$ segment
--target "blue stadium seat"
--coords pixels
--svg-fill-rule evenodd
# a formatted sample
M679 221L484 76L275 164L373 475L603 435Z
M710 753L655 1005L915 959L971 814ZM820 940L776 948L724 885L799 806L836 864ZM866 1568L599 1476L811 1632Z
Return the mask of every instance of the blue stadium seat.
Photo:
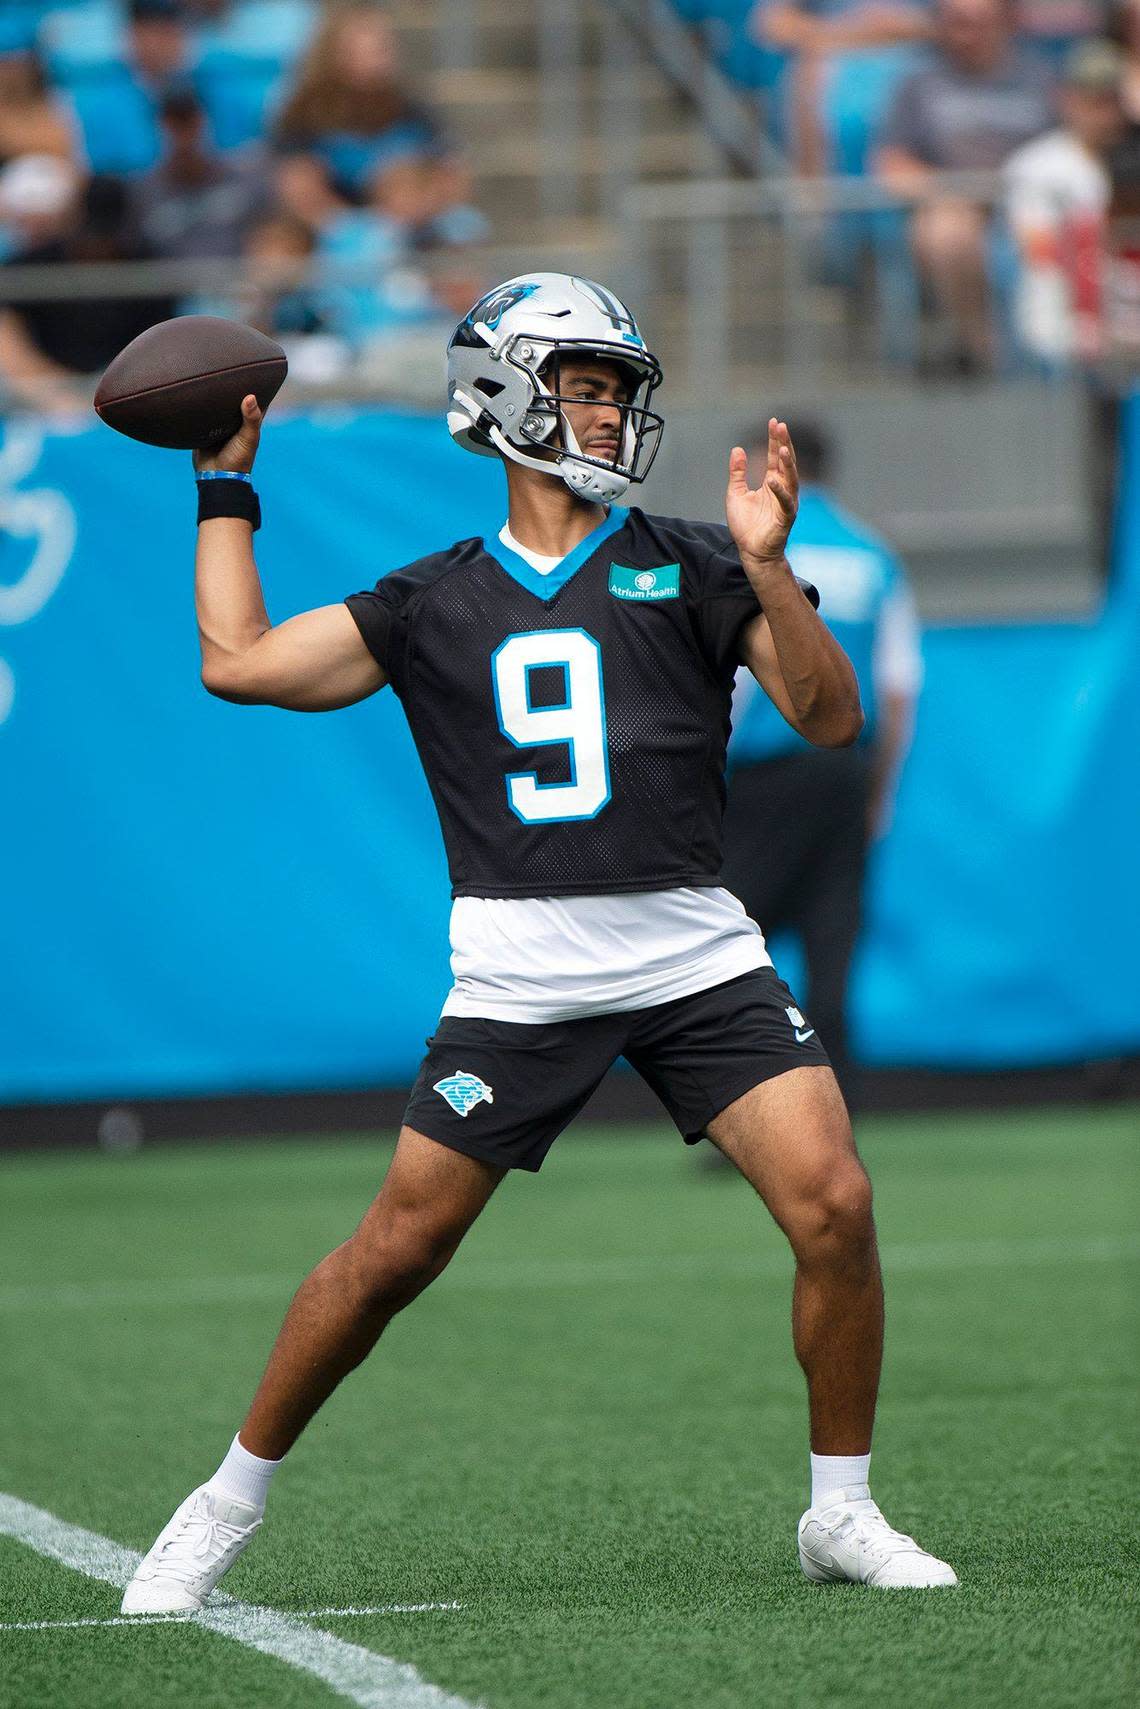
M318 9L311 0L244 0L243 4L231 8L220 23L203 27L199 34L204 60L213 56L273 67L277 71L294 63L306 46L313 29Z
M701 25L709 50L718 66L737 84L746 89L769 90L775 85L785 62L785 56L757 42L750 33L748 23L755 6L755 0L684 0L679 10L691 12L693 16L686 20Z
M847 174L862 174L867 168L870 152L873 147L897 86L921 61L924 50L918 46L902 45L836 56L831 60L832 72L824 98L822 119L833 150L830 170Z
M226 150L244 145L264 136L269 118L284 92L286 77L309 40L318 11L311 0L250 0L230 11L220 25L204 28L198 36L200 51L196 79L209 113L213 135L218 147Z
M217 146L223 150L241 147L264 137L269 117L279 101L286 75L278 65L218 52L207 52L199 63L195 75L195 82L209 116L211 133Z
M53 81L68 86L96 71L102 71L115 65L121 59L123 14L113 0L80 0L79 4L67 6L53 5L44 15L40 32L40 41L48 71Z
M34 45L42 7L28 0L8 0L7 4L0 6L0 54L25 51Z
M78 121L88 162L93 171L129 175L147 170L156 163L160 152L160 140L153 102L120 66L79 80L70 88L69 96Z
M430 129L414 120L391 126L383 132L370 136L331 132L317 139L310 151L324 160L332 176L353 193L362 191L371 177L378 169L410 151L429 147L433 139Z

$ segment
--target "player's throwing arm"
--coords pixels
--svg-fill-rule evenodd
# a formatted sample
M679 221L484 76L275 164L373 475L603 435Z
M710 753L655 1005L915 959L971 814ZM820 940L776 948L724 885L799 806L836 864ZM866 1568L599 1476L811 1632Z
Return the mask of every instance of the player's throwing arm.
M143 443L178 450L193 449L198 482L197 609L201 636L203 681L211 693L236 702L272 704L300 711L329 710L356 702L383 686L387 678L362 641L344 604L316 610L274 627L267 616L252 549L252 535L260 524L260 506L250 480L264 414L286 377L288 364L282 347L264 334L221 317L185 314L150 327L133 340L108 367L96 391L93 407L107 425Z
M329 711L358 702L385 686L385 675L365 646L352 616L343 603L311 610L273 627L267 614L252 546L257 502L247 482L258 448L263 413L252 393L242 400L242 426L217 452L194 454L203 513L215 504L213 476L231 512L244 505L247 514L204 514L199 527L196 557L196 604L202 656L202 680L209 692L223 699L246 704L268 704L299 711Z

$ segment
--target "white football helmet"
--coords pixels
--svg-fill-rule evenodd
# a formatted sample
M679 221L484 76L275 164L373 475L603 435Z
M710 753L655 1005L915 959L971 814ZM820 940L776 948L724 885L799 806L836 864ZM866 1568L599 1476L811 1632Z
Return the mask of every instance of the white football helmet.
M451 337L447 352L448 428L458 445L484 455L499 453L524 466L559 475L576 495L607 505L621 498L631 482L644 480L658 448L664 420L646 407L662 376L660 365L647 349L630 311L607 289L589 280L559 273L536 273L509 280L481 297ZM621 429L612 459L584 454L563 411L559 371L562 357L592 355L620 364L628 377L629 401L620 403Z

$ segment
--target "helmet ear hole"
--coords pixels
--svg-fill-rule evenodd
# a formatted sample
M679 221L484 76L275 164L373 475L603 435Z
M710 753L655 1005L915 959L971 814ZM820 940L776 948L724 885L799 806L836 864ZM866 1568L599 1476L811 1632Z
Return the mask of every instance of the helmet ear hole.
M479 376L473 383L473 389L481 393L488 398L493 398L501 393L505 388L501 382Z

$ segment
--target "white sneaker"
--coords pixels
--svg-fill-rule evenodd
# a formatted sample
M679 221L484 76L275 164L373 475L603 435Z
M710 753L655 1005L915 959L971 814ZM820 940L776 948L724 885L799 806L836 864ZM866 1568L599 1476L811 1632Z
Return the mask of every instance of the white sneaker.
M958 1585L953 1568L921 1549L912 1538L891 1528L864 1486L832 1493L802 1515L797 1531L800 1563L807 1578L820 1582L854 1581L880 1588L923 1588Z
M179 1507L140 1564L125 1591L121 1607L122 1614L195 1612L201 1609L205 1598L250 1542L262 1522L259 1510L250 1504L203 1486L194 1491Z

